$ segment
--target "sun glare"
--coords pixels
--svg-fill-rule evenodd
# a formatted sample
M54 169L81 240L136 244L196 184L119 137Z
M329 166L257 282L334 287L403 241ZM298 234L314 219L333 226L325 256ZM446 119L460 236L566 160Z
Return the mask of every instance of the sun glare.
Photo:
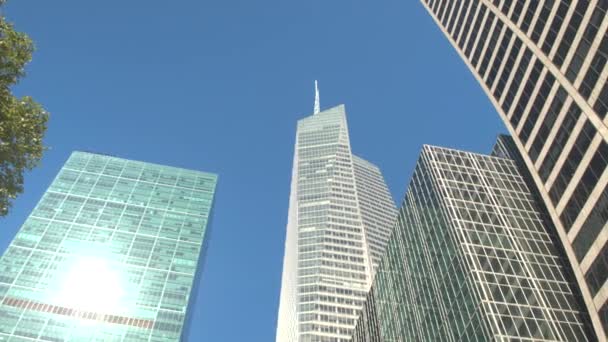
M124 290L119 271L112 268L108 261L100 257L84 256L74 262L68 273L61 290L60 301L65 305L76 309L97 312L114 312L120 309L120 305L124 294Z

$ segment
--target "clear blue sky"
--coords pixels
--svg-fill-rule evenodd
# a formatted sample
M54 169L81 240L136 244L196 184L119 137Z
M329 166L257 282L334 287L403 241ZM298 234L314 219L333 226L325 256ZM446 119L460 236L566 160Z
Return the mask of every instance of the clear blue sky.
M418 0L255 0L117 0L95 1L71 0L10 0L5 11L8 18L35 40L37 50L17 93L33 95L52 114L46 141L50 147L40 167L26 176L25 192L17 201L9 216L0 220L0 252L5 248L71 152L76 149L107 153L122 157L219 173L220 177L215 206L214 226L194 317L191 341L274 341L296 121L313 112L313 80L319 79L322 108L346 103L353 152L381 166L395 200L400 202L422 144L427 143L488 153L497 134L504 131L497 114L468 70Z

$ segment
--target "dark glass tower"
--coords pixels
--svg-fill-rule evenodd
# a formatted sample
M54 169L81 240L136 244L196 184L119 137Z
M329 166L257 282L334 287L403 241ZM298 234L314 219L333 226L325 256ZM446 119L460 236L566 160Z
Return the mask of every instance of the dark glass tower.
M212 174L82 152L74 152L21 228L0 260L0 341L180 341L189 313L188 308L195 279L200 275L202 263L201 253L204 249L217 178Z
M606 64L608 57L608 1L604 0L422 0L423 4L473 73L501 116L514 140L550 214L574 271L597 333L603 336L608 329L608 170L608 68Z
M353 342L450 341L596 341L595 335L572 272L551 223L533 190L528 187L526 178L520 172L516 161L505 158L513 152L506 137L501 137L494 153L501 157L484 155L430 146L424 146L400 210L396 224L356 327Z

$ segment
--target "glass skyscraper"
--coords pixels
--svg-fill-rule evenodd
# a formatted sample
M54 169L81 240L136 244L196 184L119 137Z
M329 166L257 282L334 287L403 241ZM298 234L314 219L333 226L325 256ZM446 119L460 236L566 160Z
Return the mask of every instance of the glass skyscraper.
M430 146L424 146L401 207L396 224L356 327L353 342L458 341L595 341L596 338L574 277L544 207L539 205L537 192L528 186L528 181L511 157L513 151L508 137L501 137L493 155L489 156Z
M573 268L596 331L603 336L608 330L608 189L608 68L606 64L608 57L608 0L422 0L423 4L473 73L501 116L520 151L553 221Z
M192 290L199 277L217 178L212 174L82 152L74 152L70 157L0 259L0 341L179 341L186 332L189 307L193 300Z
M372 280L374 268L379 260L389 236L396 214L396 209L379 169L372 164L352 154L344 106L340 105L320 112L317 99L315 114L298 121L293 168L278 321L276 342L339 342L350 341L355 323Z

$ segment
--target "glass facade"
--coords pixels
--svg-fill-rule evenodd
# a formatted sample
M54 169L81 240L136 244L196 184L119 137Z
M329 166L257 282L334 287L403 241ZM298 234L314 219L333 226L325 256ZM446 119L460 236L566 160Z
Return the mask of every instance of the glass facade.
M365 236L373 269L376 269L380 261L392 230L397 212L392 198L382 176L380 169L376 166L365 160L353 154L353 164L358 198L363 224L365 228Z
M350 341L354 326L371 283L376 259L383 251L396 215L396 209L380 172L375 165L352 155L344 106L336 106L298 121L293 168L289 209L276 342L341 342Z
M82 152L74 152L70 157L0 259L0 341L179 341L184 331L194 278L201 273L202 254L205 244L217 178L212 174Z
M396 224L356 327L353 342L450 341L596 341L595 336L570 267L547 217L514 160L430 146L424 146L401 207ZM499 142L494 154L506 157L510 151Z
M573 268L596 331L604 337L608 329L605 306L608 302L608 131L606 127L608 112L608 1L601 0L422 0L423 4L474 75L492 102L513 137L557 231Z

